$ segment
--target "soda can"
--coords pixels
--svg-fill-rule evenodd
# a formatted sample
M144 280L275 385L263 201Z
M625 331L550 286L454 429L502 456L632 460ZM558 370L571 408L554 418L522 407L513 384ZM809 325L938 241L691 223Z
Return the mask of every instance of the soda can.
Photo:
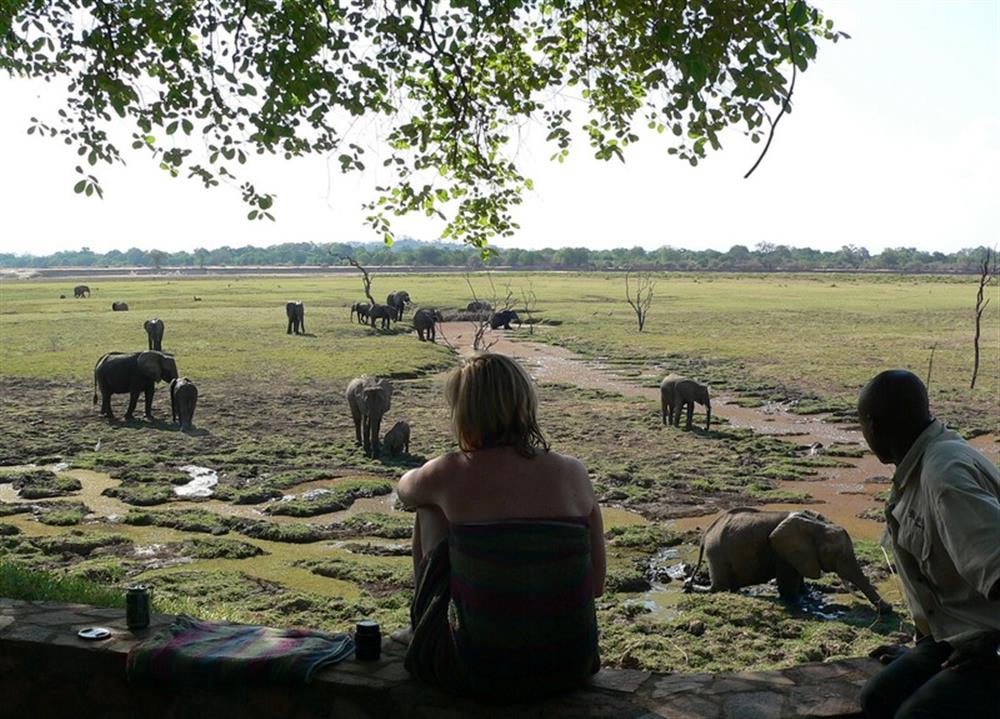
M126 620L128 628L134 630L143 629L149 626L151 611L151 604L149 590L143 585L128 587L126 595Z

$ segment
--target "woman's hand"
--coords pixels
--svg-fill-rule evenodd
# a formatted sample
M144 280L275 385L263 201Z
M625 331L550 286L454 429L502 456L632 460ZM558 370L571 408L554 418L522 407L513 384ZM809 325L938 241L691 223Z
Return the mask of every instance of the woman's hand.
M869 652L868 656L878 660L881 664L886 665L899 658L908 652L909 648L903 645L897 644L888 644L879 646Z

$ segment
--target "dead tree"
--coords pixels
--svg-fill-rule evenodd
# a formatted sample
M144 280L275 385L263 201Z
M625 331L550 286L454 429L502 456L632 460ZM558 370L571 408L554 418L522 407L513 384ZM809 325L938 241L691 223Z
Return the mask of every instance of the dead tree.
M937 343L934 343L930 348L930 353L927 372L927 378L925 383L926 389L929 392L931 384L931 380L933 364L934 354L936 349Z
M486 333L490 326L492 317L496 312L509 310L513 308L514 303L513 296L513 290L507 284L505 296L501 302L491 273L487 272L486 275L490 285L491 295L488 301L493 310L486 312L479 312L474 321L473 350L486 352L499 341L499 336L486 339ZM483 302L477 294L468 273L465 278L475 303Z
M643 331L647 315L653 301L655 281L650 273L634 273L632 269L628 269L625 274L626 298L628 303L636 314L639 332Z
M371 290L372 280L366 268L364 267L353 258L351 256L343 255L339 255L338 259L345 261L357 269L361 271L363 278L363 283L364 293L373 307L377 304L372 295Z
M970 385L970 389L974 389L976 383L980 362L981 318L991 298L985 296L985 288L991 284L997 272L997 266L996 251L986 248L985 254L979 266L980 276L976 300L975 310L974 363Z
M527 288L521 286L521 292L524 312L529 326L529 334L533 334L534 324L533 312L536 308L537 304L537 296L534 290L533 283L529 278Z

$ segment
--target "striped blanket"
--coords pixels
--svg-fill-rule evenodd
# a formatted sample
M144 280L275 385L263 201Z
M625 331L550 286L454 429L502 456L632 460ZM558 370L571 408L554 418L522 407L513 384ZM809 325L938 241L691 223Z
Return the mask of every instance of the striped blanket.
M597 631L588 527L584 519L562 521L540 520L486 524L452 525L449 536L426 557L411 608L413 635L404 663L409 672L420 680L440 686L451 692L497 703L534 700L580 687L599 666Z
M331 634L296 628L280 629L260 626L205 622L181 614L167 630L133 647L127 657L126 670L128 681L153 681L157 683L191 685L215 685L239 683L264 683L304 684L309 682L317 669L339 661L350 655L354 649L353 639L347 634Z

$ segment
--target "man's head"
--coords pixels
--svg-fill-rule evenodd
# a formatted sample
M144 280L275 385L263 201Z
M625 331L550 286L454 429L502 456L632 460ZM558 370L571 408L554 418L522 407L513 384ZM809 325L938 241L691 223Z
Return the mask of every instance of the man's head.
M864 436L873 453L884 463L898 464L920 434L932 420L926 388L920 379L912 373L904 370L889 370L879 374L866 384L859 395L858 414Z

